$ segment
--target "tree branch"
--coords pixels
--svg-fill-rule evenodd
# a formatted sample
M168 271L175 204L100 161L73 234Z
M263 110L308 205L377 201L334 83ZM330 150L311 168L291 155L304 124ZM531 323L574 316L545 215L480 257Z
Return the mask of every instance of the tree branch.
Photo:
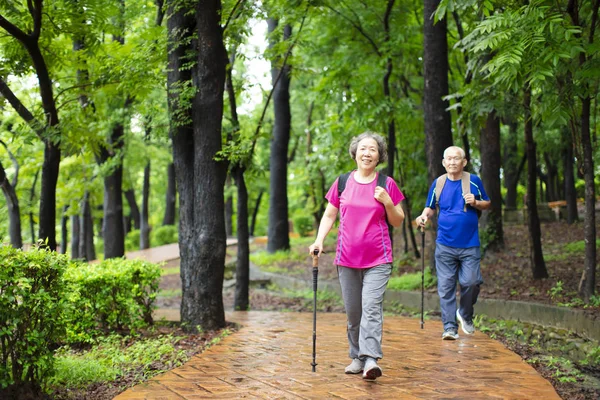
M36 119L30 111L25 107L8 86L4 80L0 77L0 93L4 96L25 122L29 124L32 129L40 136L39 128L41 125Z
M226 30L234 15L237 10L238 6L239 6L246 0L238 0L234 6L225 24L222 29L223 33Z
M256 143L258 139L264 118L275 88L281 77L287 63L289 57L293 48L296 44L299 38L304 25L308 9L308 6L307 6L300 25L298 32L294 41L287 50L278 74L274 82L271 90L268 95L267 99L260 118L256 128L251 149L249 153L249 157L251 160Z
M363 28L348 17L327 4L322 4L327 8L347 21L369 42L378 56L381 56L381 54L376 43L374 41L363 29Z
M28 39L28 35L1 15L0 16L0 27L1 27L5 30L12 36L18 40L22 42L26 42Z
M12 162L15 169L15 175L11 184L11 185L15 190L18 183L19 167L20 169L19 164L13 153L11 152L4 141L0 140L0 142L6 150Z

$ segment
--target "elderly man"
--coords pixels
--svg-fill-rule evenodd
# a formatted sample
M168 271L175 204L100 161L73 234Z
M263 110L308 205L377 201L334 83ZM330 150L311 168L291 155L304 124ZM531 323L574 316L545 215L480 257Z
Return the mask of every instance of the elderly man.
M418 226L423 227L434 214L436 207L438 212L438 228L435 253L435 258L443 328L442 340L458 340L458 322L465 334L473 334L475 329L473 325L474 305L477 299L482 281L480 266L480 244L478 230L478 216L480 211L488 209L491 204L480 178L463 171L467 163L464 150L459 147L451 146L444 151L443 165L448 173L437 178L431 185L424 210L416 220ZM457 309L456 290L457 278L460 285L460 305Z

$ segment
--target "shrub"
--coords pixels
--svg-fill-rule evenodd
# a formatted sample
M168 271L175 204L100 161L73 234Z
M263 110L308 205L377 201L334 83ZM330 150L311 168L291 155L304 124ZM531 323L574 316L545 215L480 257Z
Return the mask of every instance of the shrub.
M309 216L300 215L293 218L293 222L294 230L302 237L306 237L313 228L313 218Z
M125 238L125 250L128 251L132 251L139 250L140 240L140 230L134 229L127 233L126 237Z
M152 246L159 246L172 243L178 243L178 230L177 226L173 225L165 225L156 228L151 231L150 236L150 241L152 244Z
M0 340L2 351L0 355L0 387L5 388L4 393L0 390L0 397L18 398L24 391L35 392L41 390L53 372L54 365L53 348L64 335L63 315L66 306L63 295L64 291L63 274L69 264L68 257L42 248L35 248L26 252L10 247L0 247L0 258L2 262L0 270Z
M141 260L109 259L97 264L80 264L67 270L66 277L71 288L68 295L73 308L70 314L67 329L67 342L90 342L95 336L110 331L134 330L152 324L152 313L159 286L161 268L157 265Z

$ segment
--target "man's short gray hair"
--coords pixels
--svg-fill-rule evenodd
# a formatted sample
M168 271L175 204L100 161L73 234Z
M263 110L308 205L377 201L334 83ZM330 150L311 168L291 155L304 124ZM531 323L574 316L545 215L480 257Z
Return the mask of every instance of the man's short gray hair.
M379 159L378 164L383 163L387 161L387 145L384 138L380 135L374 132L370 131L366 131L355 137L352 140L349 147L349 153L354 161L355 160L358 146L359 142L367 138L371 138L375 140L378 146Z
M466 154L464 150L460 147L456 146L449 146L449 147L445 149L443 154L443 158L445 158L448 151L451 150L458 150L460 154L462 159L464 159L466 158Z

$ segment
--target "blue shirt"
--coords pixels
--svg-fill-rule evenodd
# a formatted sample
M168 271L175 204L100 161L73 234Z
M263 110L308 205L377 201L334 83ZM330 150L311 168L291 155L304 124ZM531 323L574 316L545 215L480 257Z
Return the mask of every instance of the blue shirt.
M435 192L437 179L433 182L429 191L428 198L425 206L434 209L439 201L438 230L436 242L450 247L461 248L479 247L480 243L478 233L478 219L477 210L471 206L467 206L467 212L464 211L465 202L463 197L461 180L452 181L448 178L444 186L439 199ZM481 180L478 176L470 174L470 190L477 200L482 200L489 201Z

